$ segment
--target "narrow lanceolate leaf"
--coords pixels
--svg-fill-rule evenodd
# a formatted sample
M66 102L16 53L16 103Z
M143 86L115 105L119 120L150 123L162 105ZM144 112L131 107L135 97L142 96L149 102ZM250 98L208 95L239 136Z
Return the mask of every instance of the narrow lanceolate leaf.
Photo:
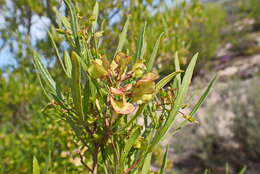
M81 83L80 85L81 73L79 59L77 56L78 55L74 52L73 51L71 56L72 66L72 75L71 86L72 96L75 108L81 118L83 119L83 111L81 95Z
M241 171L240 170L239 174L245 174L247 170L247 169L246 165L245 167L243 167Z
M93 11L92 16L94 19L94 21L92 23L92 29L94 33L95 30L97 25L97 21L99 12L99 5L97 1L96 1Z
M206 90L205 90L203 94L193 108L189 115L192 120L192 118L193 116L201 105L202 105L209 93L215 83L217 79L217 76L215 76L211 81L208 86ZM189 123L189 119L188 121L187 119L183 121L179 124L174 133L175 134L183 127L187 125Z
M115 57L117 54L117 53L121 52L125 43L127 39L127 34L129 23L130 18L128 15L126 22L122 31L120 35L119 40L118 46L114 55Z
M68 77L67 72L65 68L64 64L62 60L62 57L61 57L57 46L53 38L52 34L48 31L49 36L55 49L56 55L61 66L65 74L66 74Z
M206 90L205 90L203 94L200 98L196 104L193 108L189 115L192 116L195 114L198 109L203 103L208 95L211 89L215 83L217 79L217 76L215 76L211 81L208 86Z
M209 174L208 170L209 171L210 170L206 169L204 172L204 174Z
M149 170L150 170L151 162L152 153L151 152L147 154L145 159L144 162L142 169L142 172L140 173L144 174L148 174Z
M140 33L137 44L138 47L137 48L136 57L135 55L135 60L137 59L142 60L144 55L145 45L144 47L145 43L144 44L145 40L145 36L146 24L145 22L143 29L142 27L142 31Z
M40 168L37 160L36 157L33 157L33 174L40 174Z
M65 51L64 54L64 59L65 65L66 73L69 78L71 78L72 65L71 60L67 51Z
M49 101L51 101L52 97L47 91L44 86L39 72L36 70L36 74L38 79L40 83L40 85L43 90L44 95L48 98Z
M171 111L168 118L167 118L165 123L161 129L158 132L154 138L154 139L149 149L150 150L152 150L153 147L158 144L160 140L164 137L172 125L175 120L177 114L183 103L185 97L188 91L188 88L190 84L194 68L197 60L198 54L197 54L195 55L194 55L185 73L184 77L182 81L182 84L176 98L175 103L172 110Z
M158 174L165 174L165 170L167 162L168 150L168 145L164 154L163 161L161 166L160 173Z
M65 3L70 12L71 18L71 27L74 39L77 49L77 50L79 54L81 50L80 43L78 33L78 23L77 18L76 11L75 7L71 1L72 0L64 0Z
M160 89L161 89L168 83L173 79L173 77L183 72L184 71L178 71L174 72L168 75L159 81L156 85L156 93L158 93Z
M178 75L177 75L173 82L173 86L175 89L179 89L179 88L181 85L181 78L180 74ZM180 65L179 61L178 52L175 53L174 61L175 67L175 71L180 71Z
M67 17L63 16L60 18L63 25L67 31L71 31L71 25Z
M52 95L56 95L56 84L54 80L52 78L50 74L46 68L44 66L40 59L38 54L36 53L34 53L33 59L33 63L36 69L40 76L43 80L45 85L45 88L44 88L46 92L50 93Z
M158 38L153 49L153 51L150 57L150 58L147 63L147 71L149 72L151 71L154 64L155 60L158 50L161 38L162 37L164 33L161 33Z

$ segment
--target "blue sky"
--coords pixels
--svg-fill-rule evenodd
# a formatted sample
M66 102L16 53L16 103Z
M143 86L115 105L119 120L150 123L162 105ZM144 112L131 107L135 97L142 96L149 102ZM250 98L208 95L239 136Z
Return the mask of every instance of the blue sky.
M32 18L32 22L33 24L31 28L31 41L33 46L36 42L36 40L45 38L47 33L48 26L50 25L50 22L48 18L44 17L39 17L35 15ZM1 50L0 51L0 68L1 68L7 65L15 65L16 63L14 56L10 51L8 46L6 46ZM0 28L5 28L6 26L6 24L2 15L0 15ZM17 32L23 32L25 28L19 27L17 28ZM0 39L0 47L2 46L3 42L4 41Z

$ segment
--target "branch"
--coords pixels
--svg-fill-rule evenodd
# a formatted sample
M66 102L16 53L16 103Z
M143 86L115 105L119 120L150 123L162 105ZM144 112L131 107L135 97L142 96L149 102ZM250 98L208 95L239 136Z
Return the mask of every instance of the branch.
M32 22L32 11L28 8L27 7L26 11L28 19L28 24L27 31L27 35L30 35L31 28Z
M99 145L95 143L94 146L94 151L92 157L93 155L93 161L92 170L92 174L97 174L97 167L98 157Z
M122 173L120 174L127 174L132 170L135 168L136 168L136 167L139 163L141 160L140 158L138 161L137 161L131 166Z
M92 170L84 161L83 157L80 152L81 151L78 151L79 157L80 155L80 160L82 164L85 168L91 172L92 172Z

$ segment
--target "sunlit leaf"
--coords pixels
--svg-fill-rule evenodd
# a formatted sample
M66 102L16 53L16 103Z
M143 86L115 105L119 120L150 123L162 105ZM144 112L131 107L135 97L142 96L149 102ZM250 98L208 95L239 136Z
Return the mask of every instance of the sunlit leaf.
M173 77L183 72L184 71L178 71L174 72L168 75L161 80L156 84L156 93L158 93L160 89L161 89L168 83L173 79Z
M189 115L193 116L199 108L203 103L208 95L211 89L215 83L217 79L217 76L215 76L211 81L208 86L206 90L205 90L203 94L193 108Z
M118 55L116 54L120 52L123 50L123 47L127 39L127 34L129 23L130 17L128 16L123 29L119 37L119 41L118 46L114 55L114 56Z
M135 60L138 59L136 60L141 60L143 59L145 47L144 46L145 42L144 44L145 40L145 34L146 26L147 24L145 23L143 27L141 33L140 31L139 38L137 44L137 50L135 58Z
M71 60L67 51L65 51L64 54L64 59L66 71L67 76L70 78L71 78L72 65Z
M247 170L247 167L245 165L239 173L240 174L245 174Z
M165 123L161 129L158 132L154 138L149 150L152 150L154 146L158 144L160 140L164 137L169 130L175 120L177 114L183 103L185 97L188 91L188 88L190 84L194 68L197 60L198 54L197 54L195 55L194 55L190 62L188 67L185 73L184 77L182 81L181 87L179 91L173 107Z
M168 151L168 147L167 145L166 150L164 154L163 161L161 166L160 173L158 174L165 174L165 170L167 162Z
M181 85L181 77L179 73L174 80L173 82L173 86L175 89L179 89ZM180 65L179 61L178 52L176 52L174 57L175 71L180 71Z
M80 85L81 79L81 70L79 61L76 53L74 52L73 51L71 56L72 68L72 75L71 88L72 96L74 104L75 107L78 113L81 118L82 120L83 118L83 110L81 94L81 83Z
M97 26L97 22L99 11L99 6L98 1L96 1L93 11L92 15L94 19L94 21L92 23L92 28L94 32Z
M150 170L151 163L152 153L148 153L144 161L143 167L142 168L142 172L140 173L144 174L148 174L148 173Z
M50 38L55 49L56 55L58 59L58 61L60 64L65 74L69 77L69 76L65 68L64 64L62 60L62 58L60 54L57 46L55 42L51 33L49 31L48 33Z
M65 3L69 10L71 18L71 27L73 34L74 40L76 44L78 54L80 51L81 53L81 47L78 34L78 24L76 11L75 7L71 1L72 0L64 0Z
M40 168L37 160L35 156L33 158L33 174L40 174Z
M158 38L153 49L153 51L150 57L150 58L147 63L147 70L148 72L151 71L154 64L155 60L158 50L161 38L162 37L164 33L161 33Z

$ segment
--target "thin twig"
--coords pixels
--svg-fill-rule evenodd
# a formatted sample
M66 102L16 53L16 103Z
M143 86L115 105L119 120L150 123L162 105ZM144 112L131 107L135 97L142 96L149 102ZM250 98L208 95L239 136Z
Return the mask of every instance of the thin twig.
M139 160L135 162L132 166L127 169L122 173L120 174L127 174L132 170L135 168L136 168L136 167L139 163L141 160L140 158Z
M88 170L91 172L93 171L84 161L83 157L80 152L79 150L78 153L80 157L81 164Z

